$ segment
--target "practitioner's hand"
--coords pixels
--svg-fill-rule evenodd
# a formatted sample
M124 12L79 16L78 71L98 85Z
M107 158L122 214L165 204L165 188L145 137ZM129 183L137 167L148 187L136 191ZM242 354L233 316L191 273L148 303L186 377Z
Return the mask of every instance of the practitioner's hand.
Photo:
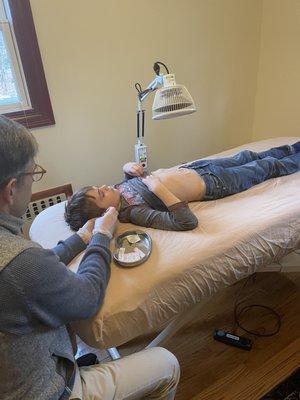
M127 162L123 167L123 171L129 175L132 176L140 177L144 175L144 169L140 164L133 162Z
M101 233L107 235L110 239L112 238L117 225L118 211L113 207L109 207L103 215L95 220L94 228L93 230L93 234L97 233Z
M90 242L92 235L92 234L94 227L95 219L89 219L77 232L77 233L86 244L87 244Z
M142 179L142 182L147 186L150 191L156 194L160 192L165 187L158 177L157 177L153 175L149 175Z

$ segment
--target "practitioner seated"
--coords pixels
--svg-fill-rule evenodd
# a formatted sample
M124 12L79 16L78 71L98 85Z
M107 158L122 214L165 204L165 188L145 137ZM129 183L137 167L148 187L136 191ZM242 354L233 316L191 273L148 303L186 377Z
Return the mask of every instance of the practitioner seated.
M214 200L241 192L269 179L291 174L300 171L300 141L292 145L285 145L258 153L247 150L240 152L232 157L202 160L198 160L175 168L160 169L147 176L141 165L131 162L124 165L125 180L113 186L88 186L75 193L66 204L65 219L72 229L76 231L90 219L100 216L108 207L112 206L119 210L119 221L124 222L130 222L137 225L159 229L181 231L197 228L198 220L188 207L188 202L207 200Z

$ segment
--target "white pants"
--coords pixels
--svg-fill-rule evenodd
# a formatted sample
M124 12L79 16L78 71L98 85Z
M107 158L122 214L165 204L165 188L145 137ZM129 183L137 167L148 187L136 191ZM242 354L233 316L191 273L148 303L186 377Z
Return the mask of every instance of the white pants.
M73 390L70 399L91 400L126 400L149 399L172 400L174 399L180 375L180 369L179 364L175 356L167 350L159 347L144 350L118 360L91 366L79 368L76 376Z

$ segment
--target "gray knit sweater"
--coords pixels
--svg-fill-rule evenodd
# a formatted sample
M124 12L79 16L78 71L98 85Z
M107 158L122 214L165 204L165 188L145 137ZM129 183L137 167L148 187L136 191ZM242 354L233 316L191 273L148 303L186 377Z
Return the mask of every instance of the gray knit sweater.
M74 366L74 350L66 326L70 322L91 317L101 306L110 274L111 255L109 249L109 238L101 234L94 235L80 264L77 275L65 267L74 257L86 247L80 237L76 234L58 245L53 251L43 249L32 242L24 240L20 235L21 220L12 216L0 213L0 357L1 361L0 376L0 398L4 400L40 400L58 400L66 387Z

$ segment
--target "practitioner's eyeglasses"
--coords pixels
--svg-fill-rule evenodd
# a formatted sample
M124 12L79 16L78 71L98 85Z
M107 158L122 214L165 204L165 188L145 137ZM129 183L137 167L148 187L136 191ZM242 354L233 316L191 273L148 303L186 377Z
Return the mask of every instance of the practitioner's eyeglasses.
M32 172L25 172L18 174L19 176L24 175L31 175L34 182L40 181L44 175L47 171L41 166L37 164L35 164L34 169Z

